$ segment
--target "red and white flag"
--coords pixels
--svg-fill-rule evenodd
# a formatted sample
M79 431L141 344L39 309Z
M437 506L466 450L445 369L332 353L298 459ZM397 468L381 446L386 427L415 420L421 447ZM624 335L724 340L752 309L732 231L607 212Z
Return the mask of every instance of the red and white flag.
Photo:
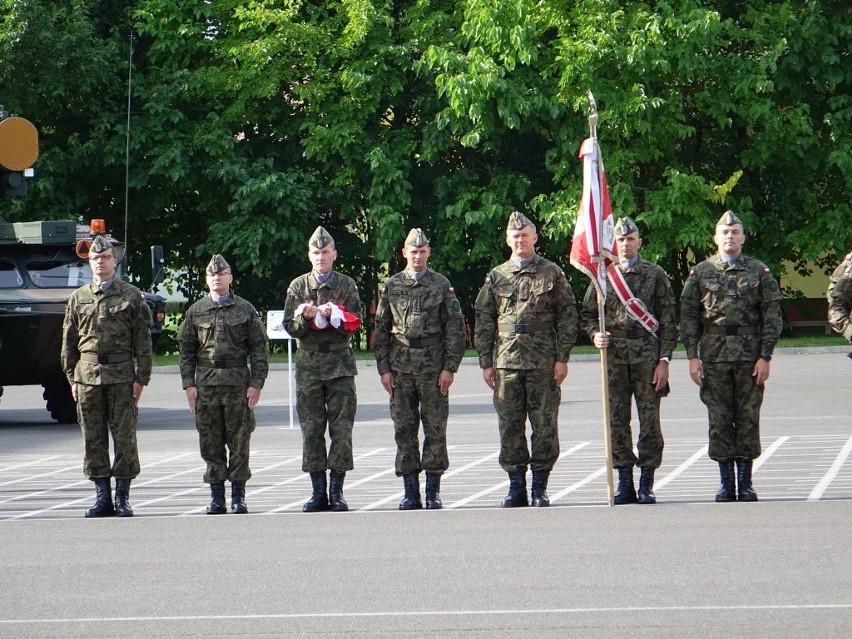
M578 155L583 160L583 189L570 254L570 261L576 268L590 277L601 295L606 294L606 271L613 262L615 250L614 225L607 182L600 149L596 138L589 137L582 144Z
M597 290L600 299L604 299L607 291L607 279L612 284L614 293L625 306L630 317L638 322L650 333L656 335L659 323L647 309L643 302L633 295L620 269L614 267L616 248L613 217L607 181L600 148L595 137L585 139L578 155L583 160L584 168L583 190L570 253L570 261L576 268L590 277Z

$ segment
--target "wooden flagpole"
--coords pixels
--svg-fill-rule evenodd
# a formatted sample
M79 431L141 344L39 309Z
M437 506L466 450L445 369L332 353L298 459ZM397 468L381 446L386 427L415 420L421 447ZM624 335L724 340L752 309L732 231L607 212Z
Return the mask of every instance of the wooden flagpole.
M607 481L607 495L609 507L614 505L614 492L611 439L608 382L608 366L606 349L599 349L600 359L602 404L603 412L604 447ZM597 295L599 322L599 333L606 334L605 309L606 292L602 288L601 282L606 282L605 259L600 251L593 259L597 262L597 280L595 284ZM590 136L597 146L597 111L596 104L593 94L589 90L590 112L589 119Z

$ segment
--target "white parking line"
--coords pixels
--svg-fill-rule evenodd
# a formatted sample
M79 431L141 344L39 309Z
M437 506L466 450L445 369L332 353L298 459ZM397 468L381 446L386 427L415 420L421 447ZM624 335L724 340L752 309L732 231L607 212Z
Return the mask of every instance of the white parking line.
M14 465L4 467L0 467L0 473L2 473L30 466L39 464L56 459L61 457L61 455L55 455L47 457L41 459L35 460L29 462L25 462Z
M762 453L753 463L753 471L757 471L768 459L773 454L785 443L791 438L788 436L784 436L779 438L765 450Z
M448 478L456 474L463 472L479 465L484 462L494 458L499 454L499 451L481 458L461 467L445 472L441 477ZM362 507L358 510L366 511L376 508L386 503L400 498L404 495L404 491L397 491L386 497ZM456 447L448 447L448 451L452 449Z
M815 501L820 499L840 470L852 451L852 435L846 443L837 456L829 469L807 498L808 501Z
M655 481L654 486L655 490L664 486L678 477L697 461L705 456L708 451L708 446L706 445L696 452L688 459L681 464L667 475L658 481Z
M490 494L508 486L510 481L506 480L499 483L447 506L449 508L457 508L486 495ZM560 454L559 459L574 453L591 444L587 441L576 445L570 449ZM562 494L558 493L553 497L551 497L551 502L555 501Z

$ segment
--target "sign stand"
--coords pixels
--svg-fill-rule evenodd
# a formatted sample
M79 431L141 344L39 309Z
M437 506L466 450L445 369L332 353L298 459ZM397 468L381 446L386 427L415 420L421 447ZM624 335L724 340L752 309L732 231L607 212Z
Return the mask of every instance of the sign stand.
M270 310L267 314L267 319L266 326L268 339L271 341L287 340L288 366L288 371L287 375L288 381L289 428L294 428L295 384L294 378L293 347L293 338L284 328L284 310Z

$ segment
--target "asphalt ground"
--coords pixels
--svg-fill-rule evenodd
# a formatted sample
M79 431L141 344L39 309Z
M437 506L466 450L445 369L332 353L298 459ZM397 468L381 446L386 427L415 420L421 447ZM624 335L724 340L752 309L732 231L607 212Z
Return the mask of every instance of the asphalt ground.
M451 465L442 482L443 511L398 512L403 487L393 471L394 442L385 393L372 366L363 363L358 378L359 407L354 436L356 467L345 479L351 513L301 513L311 482L301 471L301 436L297 424L290 428L287 370L273 370L257 409L258 427L252 441L252 479L246 489L250 515L206 516L207 491L193 422L177 374L159 371L143 396L138 430L143 472L131 487L135 518L85 520L82 512L93 502L93 485L82 476L82 441L77 427L52 424L36 387L6 388L0 407L0 567L0 637L516 637L852 637L852 402L847 385L852 364L837 348L821 352L780 352L774 357L762 413L763 455L754 464L759 503L715 504L718 466L706 457L707 417L682 358L671 362L672 394L663 402L664 463L657 473L657 505L608 507L602 436L600 368L596 358L571 362L560 411L561 457L550 480L551 509L500 509L507 481L497 462L497 428L490 394L475 365L463 365L452 388L449 437Z

